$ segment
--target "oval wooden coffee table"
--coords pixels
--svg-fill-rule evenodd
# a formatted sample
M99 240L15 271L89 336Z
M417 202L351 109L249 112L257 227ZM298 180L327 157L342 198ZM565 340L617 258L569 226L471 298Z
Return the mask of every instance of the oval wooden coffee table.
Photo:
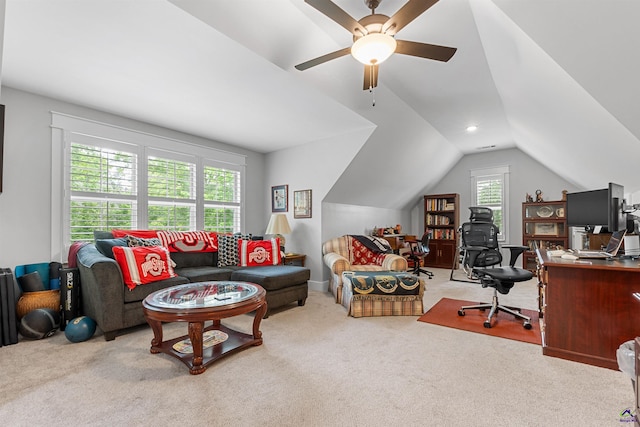
M213 281L181 285L154 292L145 298L143 305L144 316L154 332L150 353L164 353L177 358L187 365L191 374L199 374L205 371L208 365L225 356L251 346L262 345L262 334L259 328L262 319L267 310L266 291L259 285L246 282L224 281ZM221 319L255 311L252 335L237 331L220 324ZM162 322L180 322L188 322L188 335L163 341ZM204 335L219 342L204 349ZM212 321L211 325L205 328L204 321ZM193 352L185 351L184 347L191 347ZM188 338L190 342L184 342Z

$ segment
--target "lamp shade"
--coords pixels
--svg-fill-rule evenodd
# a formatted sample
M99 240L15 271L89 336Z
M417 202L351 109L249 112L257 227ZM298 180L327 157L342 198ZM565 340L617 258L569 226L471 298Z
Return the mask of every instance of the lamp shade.
M285 214L272 214L265 233L274 235L281 234L287 234L291 233L291 229L288 222L287 218Z
M379 33L371 33L355 41L351 49L351 54L360 62L366 65L380 64L395 52L397 45L396 40L391 36Z

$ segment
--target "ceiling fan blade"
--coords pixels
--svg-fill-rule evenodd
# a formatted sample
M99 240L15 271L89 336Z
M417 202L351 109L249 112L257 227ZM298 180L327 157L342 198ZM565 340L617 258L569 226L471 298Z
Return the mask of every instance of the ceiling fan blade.
M327 54L305 62L297 65L296 64L295 68L301 71L305 70L314 66L319 65L325 62L341 57L350 53L351 51L351 47L347 47L337 51Z
M356 36L362 36L368 33L365 27L330 0L305 0L305 2L331 19L343 27Z
M363 90L369 90L373 88L377 87L379 65L365 65L364 74Z
M382 27L382 32L390 35L394 35L437 2L439 0L409 0L406 4L397 11Z
M395 53L397 53L430 59L445 62L450 60L457 50L456 48L429 44L402 40L396 40L397 45Z

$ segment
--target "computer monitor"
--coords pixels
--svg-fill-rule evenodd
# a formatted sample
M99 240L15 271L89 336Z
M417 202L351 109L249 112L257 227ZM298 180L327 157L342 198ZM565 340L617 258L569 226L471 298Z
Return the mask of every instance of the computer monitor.
M624 187L613 183L609 183L608 188L580 192L568 193L566 201L567 205L566 213L567 219L567 225L570 227L583 227L589 231L593 230L596 226L600 226L604 232L612 232L622 230L626 230L627 226L626 219L626 215L623 211L622 207L624 202Z

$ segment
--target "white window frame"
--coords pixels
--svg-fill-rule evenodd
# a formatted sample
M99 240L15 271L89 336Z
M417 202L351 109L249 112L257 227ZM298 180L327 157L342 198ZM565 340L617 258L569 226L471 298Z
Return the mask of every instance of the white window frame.
M471 206L478 206L477 195L477 184L479 180L491 177L496 177L502 181L502 209L503 223L498 238L499 243L508 241L509 227L509 186L510 166L499 166L490 168L474 169L470 170L471 194Z
M246 165L246 155L221 150L175 139L144 132L57 112L51 110L52 146L52 167L51 192L52 196L51 237L51 259L66 263L70 242L67 241L69 234L70 214L69 209L70 194L69 169L71 140L81 143L78 139L98 141L105 146L136 146L140 167L138 185L145 189L143 192L138 191L138 200L144 199L144 203L138 203L138 227L147 225L146 199L146 170L147 158L149 154L165 156L169 153L176 159L195 158L197 162L197 170L202 170L202 163L239 171L241 176L240 229L244 229L245 219ZM196 224L196 229L202 229L204 225L203 215L199 215ZM204 206L202 201L198 201L196 210L204 213ZM197 172L200 176L199 182L203 172ZM200 181L197 186L203 187ZM199 188L200 195L203 188Z

